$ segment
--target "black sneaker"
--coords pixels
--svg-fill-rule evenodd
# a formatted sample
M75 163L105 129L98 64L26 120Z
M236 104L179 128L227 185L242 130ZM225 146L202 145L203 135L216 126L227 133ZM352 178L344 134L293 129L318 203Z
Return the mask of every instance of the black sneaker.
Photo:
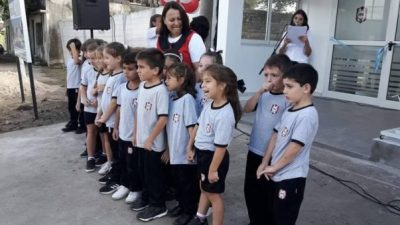
M105 154L104 156L103 154L99 156L96 161L95 164L96 167L101 167L106 161L107 163L107 158Z
M92 158L88 160L87 159L86 169L85 171L89 173L90 172L96 171L95 170L95 160L96 159Z
M85 149L80 155L81 158L87 158L88 156L87 149Z
M63 132L69 132L77 130L78 126L77 128L77 125L75 125L69 124L69 125L63 128L62 129Z
M184 213L180 215L173 223L175 225L187 225L189 221L193 218L193 215L187 214L188 213Z
M131 204L131 207L130 205L131 210L136 211L136 212L141 211L147 208L148 206L149 208L149 204L146 202L141 199L143 198L140 198L138 199Z
M65 124L64 128L65 127L71 126L72 122L71 124L71 121L69 121Z
M113 182L109 184L104 186L103 187L99 189L99 192L106 195L107 194L111 194L115 192L120 185L118 183L114 182Z
M170 210L168 210L168 215L171 217L176 217L182 214L183 212L183 210L179 205L178 203L175 207Z
M105 185L111 180L111 174L106 174L106 175L102 177L99 179L98 180L100 184Z
M137 214L137 219L146 222L159 218L166 216L168 212L167 208L165 206L163 207L156 207L152 206L145 209L145 210Z
M86 129L80 126L78 127L77 128L75 131L76 134L81 134L86 132Z
M204 218L203 220L196 216L186 225L208 225L208 223L207 218Z

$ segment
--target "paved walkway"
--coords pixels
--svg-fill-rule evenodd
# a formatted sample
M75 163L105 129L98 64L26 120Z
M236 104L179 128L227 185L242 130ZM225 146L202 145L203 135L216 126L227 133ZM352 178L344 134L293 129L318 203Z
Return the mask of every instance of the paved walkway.
M88 174L84 172L85 160L78 157L83 149L84 135L77 135L72 133L64 134L60 130L64 124L56 124L47 126L6 133L0 135L0 197L1 201L0 214L0 225L103 225L116 224L120 225L145 224L136 220L135 215L123 201L113 201L110 196L102 195L97 191L101 187L97 182L99 175L95 173ZM385 208L365 200L330 178L319 173L311 169L307 184L305 198L298 221L299 225L321 224L336 225L348 224L355 225L379 225L384 224L393 225L398 224L400 217L389 213ZM400 171L391 167L345 156L317 146L312 149L312 164L332 174L358 183L366 188L368 192L385 201L400 197ZM227 179L227 188L225 196L226 207L225 224L230 225L244 225L248 223L243 195L243 185L247 137L238 133L230 146L231 164ZM172 224L172 218L163 218L146 224L162 225Z
M340 153L357 158L366 159L372 159L400 169L400 148L391 148L391 146L377 145L373 139L379 137L379 131L393 128L400 127L400 112L396 110L386 109L355 103L326 98L314 97L314 103L319 113L319 120L320 124L314 145ZM250 132L254 117L254 113L244 114L242 119L243 123L241 128L247 132Z

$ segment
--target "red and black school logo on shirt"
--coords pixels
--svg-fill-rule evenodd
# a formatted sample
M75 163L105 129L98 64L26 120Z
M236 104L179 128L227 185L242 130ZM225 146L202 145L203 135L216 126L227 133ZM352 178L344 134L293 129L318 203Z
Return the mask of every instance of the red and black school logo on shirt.
M150 111L152 107L152 104L150 102L146 102L145 105L145 109L146 111Z
M178 113L174 113L173 116L172 121L176 123L178 123L180 119L180 115Z
M272 114L274 114L278 113L279 109L279 105L275 104L272 105L270 110Z
M284 137L288 136L289 132L289 129L286 127L284 127L281 132L281 136Z
M135 99L132 99L132 106L135 107L137 106L137 98L133 98Z
M212 128L211 124L208 123L206 126L206 133L209 134L212 132Z
M203 107L204 105L207 101L207 99L208 98L204 97L202 98L201 99L200 103Z

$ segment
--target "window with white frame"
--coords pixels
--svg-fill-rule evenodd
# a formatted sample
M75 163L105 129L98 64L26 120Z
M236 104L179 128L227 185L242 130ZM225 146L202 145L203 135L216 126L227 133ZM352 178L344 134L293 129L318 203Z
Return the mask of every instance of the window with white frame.
M288 24L290 24L290 20L294 12L298 9L300 4L300 0L244 0L244 5L242 27L242 39L252 40L271 41L278 41L281 37L284 27Z

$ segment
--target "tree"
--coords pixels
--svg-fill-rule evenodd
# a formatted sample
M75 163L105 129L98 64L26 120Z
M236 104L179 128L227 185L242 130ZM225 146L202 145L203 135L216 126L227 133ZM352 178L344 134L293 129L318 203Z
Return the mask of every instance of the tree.
M272 6L275 11L279 11L280 12L285 11L286 7L294 5L297 1L298 0L272 0ZM267 7L268 3L268 0L245 0L244 4L244 8L246 9L250 9L261 8Z
M0 0L0 14L1 18L3 21L8 19L9 17L8 1L9 0Z

